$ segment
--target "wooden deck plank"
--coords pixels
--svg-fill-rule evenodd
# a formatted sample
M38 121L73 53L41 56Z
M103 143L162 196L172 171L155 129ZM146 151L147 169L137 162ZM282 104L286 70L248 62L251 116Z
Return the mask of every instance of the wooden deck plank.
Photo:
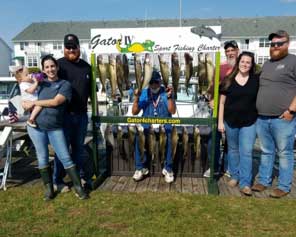
M138 184L135 191L138 192L142 192L147 191L147 188L149 184L150 178L151 177L147 177L143 180L138 182Z
M166 192L170 191L170 184L166 183L163 176L161 178L160 176L159 182L158 191L162 192Z
M192 185L192 181L191 177L182 177L182 192L187 193L192 193L193 191Z
M227 190L226 185L227 185L221 177L218 182L219 195L224 196L229 196L229 194Z
M132 177L129 177L129 179L127 183L127 185L126 185L124 190L128 192L133 192L135 191L137 186L137 182L134 181Z
M206 193L203 182L203 178L192 178L192 192L196 194L204 194Z
M208 184L207 179L203 178L202 177L202 181L205 192L205 194L208 194Z
M98 188L100 190L104 190L104 186L108 183L111 178L112 177L107 177L104 181Z
M147 191L151 191L155 192L159 190L158 189L160 177L157 177L153 176L148 179L150 180L148 185L147 187Z
M172 184L171 182L170 191L175 192L182 192L182 179L179 175L178 178L177 176Z
M129 177L125 176L120 176L116 185L113 189L113 191L119 191L119 192L124 190L126 185L127 185L128 181L129 181Z
M107 183L104 185L102 189L108 191L112 191L113 189L116 185L120 177L118 176L111 176Z

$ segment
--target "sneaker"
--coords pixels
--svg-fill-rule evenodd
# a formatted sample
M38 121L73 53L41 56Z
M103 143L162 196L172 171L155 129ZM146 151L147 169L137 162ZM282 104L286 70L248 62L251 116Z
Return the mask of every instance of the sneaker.
M144 168L140 170L136 170L133 176L133 178L135 181L139 181L142 180L144 176L148 175L149 171L147 168Z
M70 189L67 185L63 184L55 184L53 185L54 187L54 191L60 193L65 193L70 192Z
M209 178L210 176L210 168L204 172L203 177Z
M166 183L170 183L174 181L174 177L173 172L169 172L164 168L162 171L163 176L164 174L165 181Z
M37 126L35 122L36 121L31 120L27 120L26 124L27 122L27 126L28 125L31 127L36 128Z
M224 173L224 177L225 176L229 178L231 177L230 172L228 170Z

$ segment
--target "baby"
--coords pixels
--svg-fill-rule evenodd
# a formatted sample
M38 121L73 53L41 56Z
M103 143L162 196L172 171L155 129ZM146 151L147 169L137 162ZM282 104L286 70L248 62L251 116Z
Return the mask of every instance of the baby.
M21 96L23 101L28 100L33 101L38 100L38 96L37 92L38 82L37 78L29 74L28 68L24 67L19 67L15 70L14 74L17 81L18 81L21 92ZM37 127L35 120L42 108L41 106L34 106L32 110L29 118L27 122L28 125L32 127Z

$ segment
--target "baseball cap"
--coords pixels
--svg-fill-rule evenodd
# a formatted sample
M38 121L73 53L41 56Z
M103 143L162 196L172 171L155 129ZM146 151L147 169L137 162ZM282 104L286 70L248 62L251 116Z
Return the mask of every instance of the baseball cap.
M21 70L22 68L23 70L23 66L9 66L9 71L13 74L17 74L15 73Z
M225 41L224 43L224 47L225 51L228 47L238 48L238 45L236 41L235 40L231 40L229 41Z
M289 40L289 35L286 31L282 30L277 30L277 31L270 34L269 33L268 39L271 40L275 37L282 38L284 37L287 38L288 42Z
M77 48L79 45L79 41L78 37L74 34L67 34L66 36L65 34L64 41L64 45L67 49L69 46L69 48L73 47L71 48Z
M150 84L152 84L154 82L158 83L161 82L161 76L159 72L158 71L154 71L153 70L151 79L149 83Z

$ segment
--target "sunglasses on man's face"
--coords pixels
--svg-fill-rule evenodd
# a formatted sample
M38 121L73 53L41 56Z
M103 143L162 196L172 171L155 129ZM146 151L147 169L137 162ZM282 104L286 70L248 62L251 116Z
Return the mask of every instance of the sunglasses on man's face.
M71 50L76 50L77 48L77 46L65 46L66 49L70 50L73 49Z
M284 44L288 42L289 41L283 41L281 42L271 42L270 45L272 47L280 47L284 45Z

